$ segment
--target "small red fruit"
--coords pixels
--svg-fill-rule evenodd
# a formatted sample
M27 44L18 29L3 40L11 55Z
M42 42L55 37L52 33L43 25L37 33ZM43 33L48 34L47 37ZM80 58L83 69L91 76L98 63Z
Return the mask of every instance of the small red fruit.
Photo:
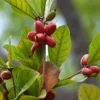
M11 78L11 72L9 71L3 71L1 74L2 79L7 80Z
M100 70L97 66L90 66L89 68L92 72L93 73L99 74Z
M30 40L35 42L35 37L37 33L35 32L29 32L27 36L29 38L27 39L31 39Z
M44 33L44 26L42 22L38 20L38 22L37 20L34 24L35 29L37 33Z
M44 100L54 100L55 96L54 92L53 91L49 91L51 92L48 92L46 98L45 96Z
M38 33L35 37L35 41L39 43L42 43L45 39L45 35L41 33Z
M52 48L56 46L56 42L54 38L50 36L46 36L46 44L51 47L52 47Z
M86 66L88 62L88 60L89 54L85 54L81 59L80 63L82 64L80 65Z
M55 23L51 23L45 27L45 33L48 35L50 35L54 33L56 29L56 24Z
M42 45L36 42L32 47L31 50L32 56L34 54L35 50L39 48L39 47Z
M92 71L88 68L82 68L81 73L82 71L82 74L86 76L90 76L92 73Z

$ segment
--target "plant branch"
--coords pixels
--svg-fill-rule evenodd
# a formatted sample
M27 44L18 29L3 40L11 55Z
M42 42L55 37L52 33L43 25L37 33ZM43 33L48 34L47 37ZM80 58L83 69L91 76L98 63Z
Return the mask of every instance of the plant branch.
M72 75L60 81L62 81L67 80L81 73L81 70L79 70L79 71Z
M16 88L14 78L12 71L13 70L10 70L12 78L13 85L14 87L14 92L16 98Z
M46 51L45 40L42 45L43 53L43 66L42 79L42 90L44 87L45 75L45 67L46 55Z

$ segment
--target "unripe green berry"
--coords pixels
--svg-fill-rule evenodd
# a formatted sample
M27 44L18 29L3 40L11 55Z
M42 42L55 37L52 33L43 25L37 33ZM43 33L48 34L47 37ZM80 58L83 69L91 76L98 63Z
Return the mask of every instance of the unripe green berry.
M56 15L56 12L50 12L46 19L46 21L50 21L54 19Z

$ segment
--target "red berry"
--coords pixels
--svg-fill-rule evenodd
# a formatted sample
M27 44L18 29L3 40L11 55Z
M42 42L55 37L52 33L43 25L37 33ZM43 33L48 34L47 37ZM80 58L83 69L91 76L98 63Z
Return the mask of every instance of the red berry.
M85 54L81 59L80 63L85 66L87 65L88 61L88 59L89 55L87 54Z
M86 76L90 76L92 73L92 71L88 68L82 68L81 73L82 71L82 74Z
M49 36L46 36L46 44L51 47L52 47L52 48L56 46L56 42L53 37Z
M54 92L53 91L49 91L51 92L48 92L46 98L45 96L44 100L54 100L55 96Z
M40 44L36 42L32 47L31 50L32 56L34 54L35 50L39 48L41 44Z
M35 29L37 33L44 33L44 26L42 22L40 21L36 21L34 24Z
M37 33L35 32L29 32L27 36L29 40L30 39L31 41L35 41L35 37Z
M97 66L90 66L89 68L92 72L93 73L99 74L100 70Z
M35 37L36 42L41 43L45 40L45 35L41 33L38 33Z
M45 27L45 33L48 35L50 35L54 33L56 29L56 24L52 23L51 23Z
M9 71L3 71L1 74L2 79L7 80L11 78L11 72Z

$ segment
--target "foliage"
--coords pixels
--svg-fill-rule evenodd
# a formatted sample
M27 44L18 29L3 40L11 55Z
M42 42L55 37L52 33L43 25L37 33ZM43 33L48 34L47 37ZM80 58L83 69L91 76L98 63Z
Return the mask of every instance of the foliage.
M4 99L7 100L34 100L42 99L46 98L47 95L49 91L52 91L52 89L56 89L58 87L66 85L77 82L82 82L89 78L85 76L81 73L81 70L74 74L62 80L60 80L60 70L61 66L65 61L68 57L70 53L72 44L71 43L70 32L69 28L65 25L61 25L63 26L58 27L55 32L51 35L49 36L49 35L44 32L43 34L45 33L45 37L47 36L52 39L56 41L56 46L52 49L48 44L48 55L49 61L46 61L46 52L45 50L46 40L43 40L41 44L40 42L41 47L37 49L33 55L31 53L32 49L31 48L39 41L36 41L37 37L36 36L34 41L30 41L27 37L29 31L30 33L31 29L27 27L22 30L22 33L19 41L17 45L12 45L11 42L11 36L9 39L9 44L4 45L4 47L8 52L8 61L6 64L1 57L0 59L0 67L1 72L5 70L9 70L10 71L12 76L10 80L5 81L0 77L1 78L0 83L0 100ZM41 21L44 25L49 24L46 20L47 16L50 14L53 2L53 0L4 0L10 4L14 11L23 16L27 16L31 18L36 21L37 20ZM100 60L100 33L95 36L90 45L89 51L89 55L88 64L89 65L93 64ZM82 99L86 100L86 96L83 89L84 88L88 89L90 94L90 88L91 88L99 93L99 90L92 86L90 87L86 85L82 85L80 89L79 94L79 100L83 100ZM17 66L13 64L13 60L16 60L21 65ZM4 90L6 91L5 96L3 96L4 94ZM11 85L9 87L9 84L13 84ZM45 31L45 26L44 29ZM9 95L8 93L9 90Z

